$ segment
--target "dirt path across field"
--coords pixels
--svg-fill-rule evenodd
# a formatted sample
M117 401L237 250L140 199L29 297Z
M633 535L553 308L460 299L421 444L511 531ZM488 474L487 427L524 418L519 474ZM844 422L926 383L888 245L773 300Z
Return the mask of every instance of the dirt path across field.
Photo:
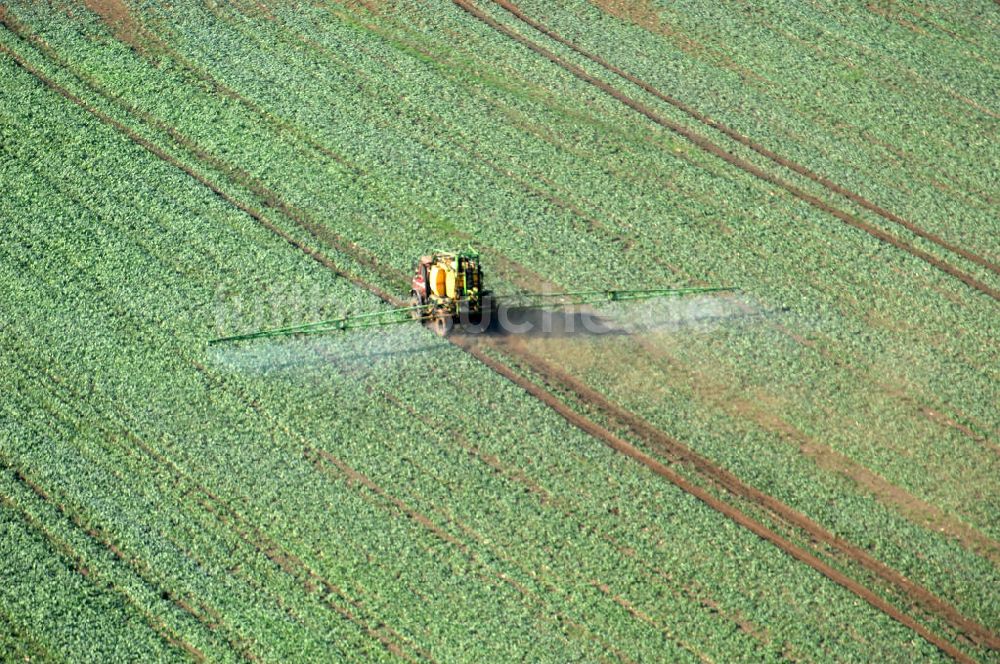
M554 410L571 424L596 438L615 450L641 463L655 473L726 517L773 544L786 554L808 565L831 580L847 589L893 619L908 627L957 661L966 662L974 661L949 642L931 631L869 589L739 510L715 496L707 490L690 482L676 471L574 410L553 393L521 375L507 365L495 359L461 337L454 337L453 342L499 374L510 380ZM549 375L555 380L561 380L553 374Z
M995 300L1000 301L1000 292L947 262L844 211L809 193L789 182L764 170L752 163L729 152L714 142L686 127L663 117L652 109L521 34L504 25L467 0L452 0L455 4L478 20L526 47L585 82L595 87L655 123L683 137L700 149L757 178L786 191L793 196L851 226L912 255Z
M543 24L530 18L514 3L507 0L491 0L522 22L594 63L637 86L653 96L673 106L704 125L717 130L777 164L814 181L830 191L844 197L886 219L937 245L984 267L1000 275L1000 266L983 257L948 242L850 190L790 159L776 153L719 121L709 117L676 98L660 91L647 82L610 63L560 35Z
M697 453L635 414L613 403L601 394L527 350L522 344L520 348L506 344L497 349L525 363L548 383L569 391L588 406L596 408L612 421L618 423L652 448L663 451L668 458L690 466L725 491L757 504L781 520L794 526L831 549L843 554L883 580L901 589L917 603L929 611L941 616L976 640L993 648L1000 648L1000 640L988 630L965 617L952 606L872 557L869 553L845 540L834 535L803 514L769 495L741 481L738 477Z

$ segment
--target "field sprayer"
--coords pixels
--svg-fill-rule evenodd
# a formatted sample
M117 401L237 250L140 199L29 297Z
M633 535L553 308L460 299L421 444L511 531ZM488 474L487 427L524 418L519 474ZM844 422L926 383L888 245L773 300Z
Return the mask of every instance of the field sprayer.
M553 293L521 293L505 297L497 296L485 288L479 253L467 251L437 251L421 257L414 263L409 302L408 306L369 313L348 315L338 318L211 339L210 344L274 337L318 334L369 327L385 326L415 321L421 322L440 336L447 336L458 321L466 330L479 331L487 329L492 321L500 300L516 299L519 306L560 307L705 293L733 291L733 288L699 287L652 289L621 289L589 290Z

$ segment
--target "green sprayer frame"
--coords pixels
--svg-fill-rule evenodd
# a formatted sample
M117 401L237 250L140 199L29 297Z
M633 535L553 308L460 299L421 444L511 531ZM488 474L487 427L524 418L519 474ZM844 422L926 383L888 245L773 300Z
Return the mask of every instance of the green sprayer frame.
M499 299L512 302L518 307L537 306L575 306L608 302L636 300L660 297L676 297L694 294L732 292L738 289L722 287L692 287L690 288L624 290L619 289L601 290L588 290L554 293L517 293L506 296L490 295L495 301ZM210 340L211 344L277 337L319 334L371 327L378 327L413 322L413 312L427 310L424 305L388 309L383 311L349 315L339 318L257 331L250 333L222 337Z

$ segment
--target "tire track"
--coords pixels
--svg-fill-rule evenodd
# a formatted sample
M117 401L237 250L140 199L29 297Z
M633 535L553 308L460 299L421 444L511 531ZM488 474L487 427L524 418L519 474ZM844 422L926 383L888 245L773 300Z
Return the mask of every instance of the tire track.
M213 167L252 191L270 206L288 214L290 206L248 173L235 168L200 149L174 128L128 103L118 95L108 91L91 77L74 69L38 36L32 34L9 15L6 22L15 27L20 37L34 45L51 60L83 82L91 91L112 102L168 135L198 160L210 162ZM276 117L217 80L142 27L143 38L151 44L155 44L157 51L177 61L192 74L212 87L212 89L244 106L248 110L279 130L291 133L295 138L359 177L367 178L370 174L306 134L298 127ZM538 196L552 204L571 213L581 220L589 232L602 232L613 241L621 238L606 229L602 223L567 198L535 186L472 148L449 137L451 143L458 149L465 152L502 178L517 184L530 196ZM330 241L330 231L310 221L307 230L325 240ZM333 235L333 242L339 245L348 244L356 255L363 250L355 244ZM663 263L657 255L653 254L644 259L666 267L673 272L677 269ZM402 272L388 273L383 270L382 275L394 281L406 277ZM322 46L315 44L311 48L340 62ZM303 210L293 208L293 217L300 220L309 216ZM442 118L432 113L430 127L440 127ZM415 139L429 148L433 146L419 135ZM376 269L370 255L366 255L365 264ZM307 38L293 32L299 41L312 44ZM365 72L354 69L361 77ZM376 190L376 195L384 193Z
M456 548L477 568L475 574L493 588L501 587L505 581L535 606L545 606L538 594L532 592L503 572L494 570L465 544L429 518L376 484L372 480L324 450L312 447L305 438L291 430L286 423L266 412L259 401L225 379L215 375L206 367L194 361L194 366L209 384L219 387L235 396L247 407L292 438L296 438L303 446L305 459L322 472L345 480L349 486L362 487L385 502L371 501L377 506L420 525L446 544ZM134 447L141 450L154 462L154 466L164 468L177 483L192 486L185 494L199 493L208 499L195 499L217 520L232 531L246 544L266 557L280 569L303 583L308 595L320 588L328 594L334 593L359 610L365 609L361 603L355 601L266 536L255 526L249 524L221 499L183 473L172 461L156 452L145 442L130 433L124 425L120 425ZM363 626L346 606L344 613L331 604L344 617ZM46 368L41 370L54 384L63 385ZM402 636L382 624L378 631L385 631L401 640ZM406 658L398 649L392 649L392 642L383 641L394 655ZM433 661L429 653L418 649L419 654L425 659ZM123 318L132 317L127 311L118 313ZM537 614L545 621L547 614L542 613ZM616 652L612 645L607 644L608 650ZM490 578L491 571L500 581Z
M360 631L379 642L388 652L403 660L416 661L402 647L409 646L427 662L435 660L384 622L363 616L368 611L361 600L354 599L267 535L257 526L249 522L226 501L184 471L171 459L134 434L125 425L119 425L126 440L109 439L110 443L128 444L125 449L138 450L152 462L152 467L164 471L175 485L186 487L182 495L191 496L209 514L252 550L258 553L302 586L305 595L318 594L318 601L352 624ZM53 503L82 530L108 548L116 559L127 562L147 585L158 588L139 567L148 565L136 557L130 557L98 531L86 525L75 512L65 510L60 503ZM261 405L221 379L215 377L202 365L192 361L193 368L200 373L207 384L220 387L229 392L263 417L269 419L261 410ZM73 391L45 367L36 368L54 385ZM204 624L203 620L171 592L169 599ZM249 660L255 659L254 655L238 647L233 650L242 654ZM119 309L116 313L124 319L134 318L129 312ZM281 596L267 591L284 608ZM39 487L36 492L41 498L49 498ZM7 462L0 454L0 466ZM71 409L77 410L76 406L66 402ZM82 403L79 398L73 403Z
M290 427L264 410L263 404L223 378L213 376L205 366L195 363L206 379L228 391L239 399L249 408L291 437L297 438L303 448L303 457L319 471L344 480L350 487L362 487L378 500L370 500L374 504L387 511L419 525L441 542L457 550L472 565L475 576L492 588L499 588L508 585L522 597L525 606L544 607L544 600L540 594L533 592L507 573L493 568L466 543L458 538L418 509L392 494L367 476L327 451L312 446L305 437L292 431ZM475 541L481 541L471 528L456 519L446 516L445 519ZM628 662L628 657L609 643L603 641L594 633L591 638L623 660ZM434 661L427 651L419 649L419 654L429 661ZM557 618L564 617L574 624L578 624L563 613L555 611ZM506 560L519 570L524 571L517 561ZM550 620L548 616L544 612L536 614L543 620ZM400 403L387 393L381 392L389 400ZM497 557L506 559L501 551L493 551ZM546 583L550 592L555 587L550 583ZM543 576L534 580L544 583Z
M844 555L888 583L900 589L924 609L937 615L977 642L993 649L1000 649L1000 639L983 626L965 617L956 609L930 592L874 558L864 550L834 535L808 517L771 496L741 481L738 477L697 453L635 414L611 402L601 394L522 348L510 352L514 357L523 361L546 381L570 391L576 398L601 412L611 421L617 423L654 449L662 451L669 458L693 467L698 473L726 491L758 505L781 520L808 534L813 539ZM506 353L507 349L494 344L496 350Z
M943 534L959 543L962 547L1000 567L1000 543L964 522L965 515L954 517L873 471L822 441L808 435L765 407L754 406L753 399L728 399L713 397L713 390L726 390L725 384L700 375L696 378L690 377L684 380L684 384L697 393L700 400L739 419L748 421L789 442L803 455L811 459L818 468L844 476L857 485L862 492L868 493L918 527L926 527ZM686 364L669 352L665 352L642 338L635 341L654 365L667 372L684 371ZM906 395L889 397L911 400ZM784 331L779 325L776 330ZM942 422L939 426L948 426Z
M923 505L922 501L904 490L842 457L834 453L830 456L820 453L817 458L821 465L830 463L840 471L846 471L845 465L852 467L848 476L863 488L874 493L881 500L919 526L922 522L913 519L920 518L944 519L944 531L967 549L996 563L1000 561L1000 543L967 526L960 520L946 517L936 508L928 504L914 512L914 505ZM914 407L938 426L952 426L977 443L994 450L1000 449L988 442L986 438L943 414L948 409L944 406L934 406L925 395L912 396L888 385L876 384L886 396L909 407ZM502 256L496 250L480 245L480 252L490 257L493 262L503 266L503 272L518 275L516 286L530 291L540 285L551 291L566 290L558 284L546 281L544 276ZM779 322L771 321L775 330L795 343L807 348L844 371L860 379L867 379L866 375L850 362L803 338ZM650 354L650 359L663 359L651 346L639 339L640 346ZM675 270L679 278L703 286L712 285ZM817 448L815 443L809 442L810 456L815 455ZM743 311L750 312L744 305L736 303ZM952 414L954 418L963 420L964 416ZM937 522L935 529L942 528L942 522ZM670 370L684 370L674 367Z
M491 0L520 21L601 67L639 87L648 93L678 109L702 124L717 130L777 164L795 172L821 185L830 191L844 197L887 220L905 228L914 234L991 271L1000 274L1000 265L946 241L940 237L917 226L911 222L851 191L827 178L788 158L783 157L723 123L705 115L675 97L665 94L646 81L585 50L581 47L543 24L530 18L515 4L507 0Z
M0 52L9 56L16 64L45 85L107 125L115 129L129 138L134 143L144 148L155 156L188 175L226 202L241 211L297 249L309 256L337 275L346 279L358 287L371 291L384 300L390 295L337 266L331 259L285 232L247 204L230 195L204 176L177 159L149 140L117 120L90 105L78 96L49 78L4 44L0 44ZM340 246L332 238L327 241L335 246ZM349 252L357 260L357 251ZM296 221L301 225L300 221L292 217ZM200 155L206 157L205 153Z
M700 597L681 587L662 570L630 548L593 524L583 520L546 489L532 480L528 474L519 469L509 468L497 457L485 452L461 434L449 436L448 441L510 483L521 487L545 507L556 511L559 517L571 523L580 531L612 547L615 551L635 564L638 572L642 574L653 584L686 601L695 602L704 607L711 607L723 618L747 633L738 620L718 610L718 606L710 599ZM390 393L379 390L381 396L406 411L410 417L419 420L433 430L435 424L434 420ZM436 512L451 521L472 539L484 546L490 541L452 516L443 508L435 508ZM697 648L674 635L669 634L665 625L657 623L653 626L667 637L696 656L700 656ZM492 554L525 572L521 563L507 554L507 550L502 546ZM546 583L546 591L566 596L565 591L550 581ZM592 577L585 577L575 569L577 579L591 586L601 581ZM433 468L419 466L433 475ZM539 576L538 571L528 571L532 576ZM601 583L602 587L609 588L608 584Z
M858 596L880 611L913 631L948 655L961 662L972 662L970 658L942 637L934 633L866 587L821 560L707 491L689 482L676 472L601 426L573 410L552 392L540 387L511 368L489 356L460 337L451 337L451 342L553 409L572 425L597 438L613 449L642 463L656 473L736 523L744 527ZM238 200L204 177L125 125L88 104L80 98L50 79L4 45L0 44L0 52L6 53L22 68L54 91L93 115L103 123L111 126L159 158L177 168L320 264L393 305L399 306L402 301L377 287L341 269L326 255L289 235L249 205ZM334 245L336 249L354 257L356 252ZM452 0L463 5L465 0Z
M305 456L319 471L346 478L348 483L363 487L385 503L382 507L420 525L440 541L457 550L475 569L474 574L489 587L499 588L506 584L516 591L526 606L533 606L540 620L552 623L554 617L559 621L565 621L589 633L589 639L597 642L600 647L615 654L621 662L629 662L628 658L610 643L602 640L589 629L558 610L546 613L546 605L542 595L532 591L507 573L493 568L478 555L469 544L459 539L429 517L390 493L363 474L324 450L315 450L316 454L307 451ZM454 525L473 541L482 545L482 537L452 515L436 511L441 517ZM520 565L506 557L499 551L490 551L493 555L524 572ZM546 592L560 592L540 577L533 579L539 583L544 583Z
M67 510L63 504L55 500L34 481L4 455L0 455L0 470L12 473L12 480L22 485L34 495L41 503L49 506L88 538L96 547L105 549L113 561L121 562L131 567L144 585L154 592L160 587L145 576L139 568L137 561L128 559L115 545L81 521L78 515ZM147 625L166 642L183 651L200 663L208 660L198 648L184 640L182 636L155 615L135 598L113 581L105 581L105 587L121 596L125 604L133 608L144 620ZM0 504L18 513L25 523L35 530L57 550L75 565L78 573L88 578L93 571L84 565L85 558L61 537L53 533L31 513L13 499L0 492ZM199 616L170 597L164 599L202 623Z
M499 459L481 450L459 432L442 439L488 467L507 481L523 487L537 498L541 504L557 511L560 516L573 522L578 529L607 543L633 561L649 579L655 574L665 576L659 569L595 526L582 521L564 507L560 507L549 492L531 480L526 473L508 470ZM526 568L523 562L510 555L507 549L495 541L496 534L487 538L440 505L431 505L431 511L459 530L470 540L489 550L491 554L541 585L543 592L568 598L571 594L557 585L558 578L550 578L552 570L541 571ZM373 386L366 388L370 394L384 399L436 432L435 420L389 391ZM467 557L485 569L490 569L465 543L460 541L425 516L418 513L413 518L424 524L443 540L456 546ZM626 662L631 661L628 656L587 626L574 620L562 611L553 608L556 618L589 634L588 638ZM543 594L533 592L507 574L497 571L496 575L538 606L544 606ZM415 510L373 483L366 477L354 478L356 471L350 470L353 478L396 505L408 515ZM668 634L661 624L658 629L677 644L697 657L704 659L695 647L678 638ZM708 606L703 600L661 583L671 593ZM413 461L415 467L435 477L435 469ZM347 465L321 450L320 454L325 460L334 462L338 466ZM315 351L328 360L333 358L318 347ZM592 586L591 581L577 574L577 578ZM550 616L542 615L542 620L551 620Z
M681 136L700 149L755 177L787 192L796 198L856 229L860 230L925 262L995 300L1000 302L1000 292L943 260L860 219L830 204L787 181L766 171L746 160L733 154L696 132L661 116L650 108L519 33L500 23L468 0L451 0L460 8L474 18L538 54L579 79L595 87L655 123Z
M974 661L955 646L891 604L869 589L744 513L713 495L705 489L690 482L678 473L600 425L578 413L551 392L519 374L513 369L461 339L454 339L454 343L497 373L508 379L551 408L575 427L600 440L613 449L637 461L676 486L734 522L774 545L788 555L804 563L832 581L853 593L887 616L909 628L956 661L970 663Z
M226 502L203 485L186 475L169 459L138 438L130 437L130 442L143 451L156 463L173 475L178 483L184 483L203 496L198 502L221 523L232 531L247 545L265 557L279 569L301 583L307 594L325 591L319 601L384 645L387 651L399 658L415 662L402 648L400 644L410 645L399 633L383 623L373 627L346 605L352 606L361 613L365 610L363 603L351 597L271 539L258 527L249 523ZM197 362L192 362L193 367L201 373L208 384L216 384L242 398L247 406L259 412L260 403L234 390L223 380L214 378L207 368ZM337 269L327 257L312 253L310 248L293 242L302 251L329 269ZM179 168L184 166L174 162L164 153L162 159ZM415 649L426 661L434 661L425 652ZM119 310L119 314L125 318L132 317L127 311ZM121 551L113 551L118 558L125 559ZM331 597L338 597L346 606L336 603ZM275 232L284 239L289 240L275 227ZM262 217L259 222L266 226L266 221ZM83 109L95 113L88 106ZM47 85L47 79L41 78ZM138 328L136 334L142 334Z
M468 154L471 158L502 178L517 185L530 196L538 197L561 209L568 211L574 219L580 220L588 230L601 229L602 223L579 207L560 192L555 184L548 181L540 174L533 175L554 190L550 191L535 185L498 164L487 156L464 144L452 132L444 134L443 138L460 151ZM197 76L221 91L227 96L240 102L249 110L281 130L292 132L296 138L326 156L331 157L360 177L367 177L371 175L359 166L351 163L301 130L270 114L222 84L172 49L162 46L165 51ZM304 45L320 56L336 62L340 66L351 66L318 42L298 33L278 19L272 19L286 32L293 36L297 44ZM416 117L414 122L426 124L428 135L448 124L443 117L426 110L428 117ZM374 89L379 85L363 71L355 66L353 70L358 78L365 78ZM414 139L429 149L434 149L434 144L422 133L417 133ZM400 105L415 108L405 97L399 97L393 100ZM221 21L226 19L217 13ZM120 98L115 99L122 105ZM97 91L94 84L91 89Z

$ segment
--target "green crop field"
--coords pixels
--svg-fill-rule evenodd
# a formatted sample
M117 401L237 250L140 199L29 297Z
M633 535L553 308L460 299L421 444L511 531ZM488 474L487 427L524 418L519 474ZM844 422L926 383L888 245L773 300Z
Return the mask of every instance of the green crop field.
M356 0L274 1L0 0L0 661L414 661L465 662L1000 661L1000 9L987 0L790 2L726 0ZM554 329L440 337L418 324L210 345L216 337L405 305L415 258L442 247L478 249L491 288L505 293L730 286L731 292L598 304L582 312L543 312ZM596 312L610 334L569 326Z

